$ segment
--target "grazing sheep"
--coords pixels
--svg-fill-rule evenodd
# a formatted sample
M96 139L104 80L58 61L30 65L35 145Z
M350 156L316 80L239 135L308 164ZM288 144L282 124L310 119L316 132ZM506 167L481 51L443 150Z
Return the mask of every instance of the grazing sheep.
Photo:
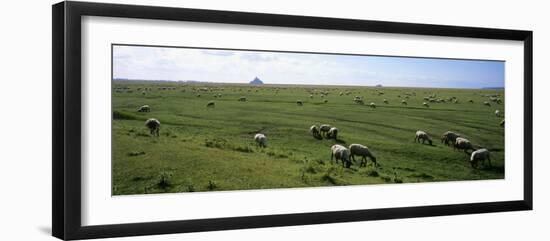
M150 130L150 134L152 135L156 135L158 138L159 134L160 126L160 122L157 119L151 118L147 120L146 119L145 126Z
M324 103L328 103L328 99L327 101L325 98Z
M467 139L461 137L457 137L454 144L454 148L452 149L459 150L464 150L465 153L467 153L467 150L475 150L472 145L470 141Z
M331 128L330 128L326 135L328 139L333 139L337 140L338 130L337 128L333 127Z
M238 100L238 101L245 102L247 101L247 98L243 96L241 96Z
M430 136L425 132L420 130L416 131L415 142L420 142L421 139L423 145L425 141L428 141L429 145L432 145L432 140Z
M490 158L490 153L487 149L483 148L472 152L471 154L470 163L473 168L477 168L478 164L478 162L482 161L482 165L485 165L485 160L487 160L490 167L491 166L492 166Z
M423 102L423 106L427 107L428 108L429 108L429 104L427 102Z
M196 97L201 97L201 94L197 94Z
M500 117L501 114L499 110L495 110L495 115L498 117Z
M376 108L376 106L374 102L372 102L368 105L372 108Z
M504 119L500 122L500 126L503 127L505 126L505 120Z
M473 103L475 102L471 99L467 102Z
M137 111L140 112L150 112L150 108L149 105L144 105L140 107L139 107Z
M303 102L301 100L297 100L296 103L298 106L302 106L303 104Z
M267 145L267 137L263 134L259 133L254 136L254 138L255 142L261 147L266 147Z
M488 102L486 100L483 104L487 106L491 106L492 105Z
M213 101L209 101L206 106L209 107L215 107L215 102Z
M313 137L318 139L322 138L321 134L320 133L319 127L315 126L317 125L312 125L310 128L310 133L311 133Z
M308 97L313 98L313 95L309 94L311 95Z
M352 159L355 163L355 155L360 156L362 157L361 161L360 166L365 167L367 161L367 157L370 158L376 168L377 164L378 166L376 159L370 150L366 146L359 144L351 144L349 147L351 160Z
M320 129L319 129L321 134L324 134L325 138L326 137L328 132L329 132L332 127L330 125L326 124L322 124L321 126L320 124Z
M338 160L341 160L343 167L349 168L351 166L351 162L349 158L350 156L350 151L345 147L341 145L336 144L331 147L331 162L335 157L335 163L338 163Z
M403 105L407 105L407 101L406 100L402 100L401 102Z
M385 104L389 104L388 100L386 99L383 100L383 101Z
M457 138L461 136L460 135L450 131L446 131L442 136L441 142L448 146L451 144L454 144Z

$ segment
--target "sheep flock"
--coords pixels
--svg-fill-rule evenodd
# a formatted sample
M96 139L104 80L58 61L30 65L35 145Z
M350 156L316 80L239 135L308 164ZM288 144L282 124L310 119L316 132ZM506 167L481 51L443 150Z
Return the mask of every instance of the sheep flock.
M131 134L151 143L179 143L183 150L186 145L201 143L204 138L226 140L214 145L221 150L209 149L213 153L229 150L240 151L242 155L262 155L257 159L301 159L320 162L340 170L357 173L369 170L384 170L397 173L405 165L396 163L405 162L409 159L419 160L423 157L440 153L443 157L439 165L451 159L472 172L488 172L497 170L493 165L500 166L503 154L500 141L493 144L492 139L479 134L490 131L497 133L504 132L506 112L503 92L483 90L466 93L440 91L436 89L410 88L396 89L389 88L317 87L260 86L202 84L182 84L171 86L161 84L136 88L132 84L115 86L113 96L132 97L132 101L116 103L112 109L124 114L113 114L113 119L137 123L139 129ZM460 115L472 115L480 115L466 120L460 120ZM251 118L260 107L262 116ZM300 146L285 146L287 143L299 143ZM414 164L406 164L409 169L415 169ZM292 119L293 125L287 124L286 119ZM283 117L276 116L279 112L287 114ZM168 108L162 100L173 105ZM206 147L202 146L196 150L204 151ZM434 159L440 158L439 154L429 158ZM202 135L205 129L212 132ZM223 115L232 111L237 114ZM353 117L349 116L350 111L354 113Z

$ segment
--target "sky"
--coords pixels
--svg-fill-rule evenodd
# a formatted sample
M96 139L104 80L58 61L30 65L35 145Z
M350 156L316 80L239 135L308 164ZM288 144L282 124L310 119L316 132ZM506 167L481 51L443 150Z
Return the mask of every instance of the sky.
M266 84L348 85L371 86L380 84L384 86L447 88L469 88L504 87L504 61L498 61L421 58L378 56L302 53L287 53L262 51L229 50L163 47L131 46L114 45L112 54L113 60L113 79L163 80L191 80L209 82L240 83L248 83L257 76Z

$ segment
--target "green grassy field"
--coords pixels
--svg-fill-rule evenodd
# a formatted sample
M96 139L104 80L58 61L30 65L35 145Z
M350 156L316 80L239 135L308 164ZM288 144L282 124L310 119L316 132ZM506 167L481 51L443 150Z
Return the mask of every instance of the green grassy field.
M490 99L485 95L499 94L503 98L503 90L395 88L326 86L299 86L208 84L156 83L114 81L113 85L112 162L112 195L176 192L213 191L366 184L401 183L493 179L504 179L504 129L499 124L502 118L494 115L495 109L504 110L504 105L491 102L491 108L482 104ZM375 155L380 166L374 167L369 161L366 168L355 163L348 169L330 162L330 146L336 143L346 146L353 143L366 144ZM459 133L467 138L475 145L491 150L492 167L471 168L468 155L442 144L439 139L442 133L449 130ZM339 140L316 139L308 132L312 124L329 124L339 129ZM147 118L156 118L161 122L160 137L151 137L144 123ZM424 97L435 94L437 98L446 99L454 95L459 103L431 103L429 108L423 107ZM434 145L414 143L416 130L427 131L434 140ZM253 136L260 132L266 134L268 141L267 148L260 148L253 142ZM140 105L149 105L152 112L142 113L136 111ZM354 96L363 96L365 105L353 103ZM215 108L206 108L208 101L215 101ZM240 96L247 96L248 102L238 102ZM323 90L329 93L325 98L320 97ZM296 100L303 100L303 106L297 106ZM369 108L371 101L377 104L376 108ZM407 99L408 105L400 104L403 99ZM218 99L214 94L222 94ZM383 99L390 102L384 105Z

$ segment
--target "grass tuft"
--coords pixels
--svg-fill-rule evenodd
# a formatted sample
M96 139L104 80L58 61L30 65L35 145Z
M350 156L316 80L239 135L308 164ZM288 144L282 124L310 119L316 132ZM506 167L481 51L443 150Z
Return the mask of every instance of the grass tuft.
M136 156L144 155L147 154L143 151L139 151L141 152L132 152L126 154L129 156L133 156L131 157Z
M209 191L213 191L214 190L218 187L217 186L215 182L211 180L209 180L208 183L207 188Z
M172 182L171 179L173 175L173 173L168 171L164 171L160 173L158 179L157 186L164 189L172 186Z

